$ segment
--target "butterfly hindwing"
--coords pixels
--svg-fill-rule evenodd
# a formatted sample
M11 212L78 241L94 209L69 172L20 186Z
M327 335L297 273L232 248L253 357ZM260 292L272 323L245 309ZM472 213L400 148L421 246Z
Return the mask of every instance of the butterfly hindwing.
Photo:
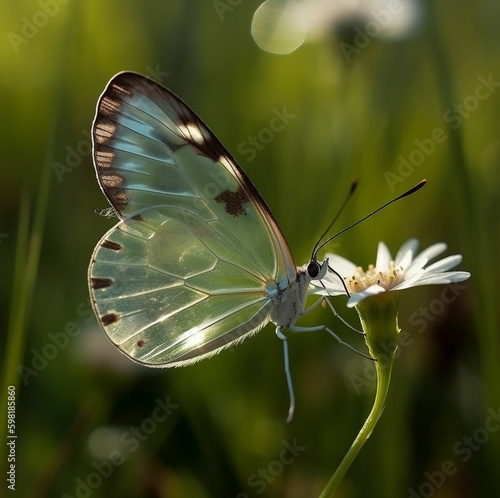
M257 331L269 321L270 299L280 283L284 285L295 278L296 269L287 244L275 220L257 191L223 146L195 113L171 92L152 81L134 73L121 73L112 79L99 101L93 129L94 159L98 180L105 194L122 221L105 235L95 249L89 271L90 287L94 308L107 335L124 352L137 361L154 366L182 364L213 353Z

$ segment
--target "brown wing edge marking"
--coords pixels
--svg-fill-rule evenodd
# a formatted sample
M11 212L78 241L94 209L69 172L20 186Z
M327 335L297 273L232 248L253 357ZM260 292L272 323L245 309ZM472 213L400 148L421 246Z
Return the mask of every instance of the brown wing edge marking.
M116 251L118 251L122 250L122 245L118 243L106 239L105 241L101 243L101 247L105 247L104 248Z
M132 95L133 91L125 85L121 85L115 76L108 84L100 97L97 105L97 109L92 128L93 150L93 156L95 169L100 181L102 189L111 204L118 212L122 212L127 208L128 202L128 197L123 187L125 183L124 178L120 176L113 167L113 163L115 156L114 150L106 144L113 139L116 133L116 129L117 115L120 110L121 104L121 100Z
M120 320L120 316L116 313L109 313L111 314L104 315L100 317L100 320L103 326L105 327L117 322Z
M92 277L91 280L91 288L95 290L100 289L107 288L114 284L114 280L109 278L97 277Z

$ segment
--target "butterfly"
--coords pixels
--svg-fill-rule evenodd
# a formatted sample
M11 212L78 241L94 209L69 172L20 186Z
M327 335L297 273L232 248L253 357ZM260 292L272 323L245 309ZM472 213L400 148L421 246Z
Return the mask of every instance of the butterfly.
M104 332L115 346L133 360L150 367L174 367L187 365L239 343L272 322L284 346L286 376L290 393L289 420L293 414L294 398L288 360L287 340L282 329L295 331L326 330L343 343L332 331L323 325L312 327L298 327L296 321L319 304L322 298L306 309L309 284L326 276L329 260L319 263L316 248L309 262L300 268L296 266L285 237L272 213L254 186L236 161L199 117L177 96L153 80L132 72L121 72L111 79L98 101L92 132L94 166L100 187L120 221L105 234L93 251L88 276L92 306Z

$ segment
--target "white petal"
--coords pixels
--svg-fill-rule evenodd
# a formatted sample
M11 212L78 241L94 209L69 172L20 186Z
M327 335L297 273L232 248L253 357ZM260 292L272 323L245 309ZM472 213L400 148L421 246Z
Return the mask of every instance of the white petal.
M377 270L384 271L389 271L389 264L392 259L391 255L387 246L384 242L380 241L378 245L377 256L376 261L376 265Z
M407 272L410 276L414 274L414 272L424 267L427 263L438 255L445 251L447 247L445 243L436 243L422 251L421 253L417 255L407 268Z
M313 280L311 283L316 289L315 293L323 295L337 295L346 294L345 289L343 285L338 276L334 275L333 276L327 275L321 282L317 280Z
M430 275L422 277L414 286L427 285L446 284L460 282L466 280L470 277L470 273L462 271L455 271L457 272L452 272L434 273Z
M409 266L405 272L404 277L405 280L409 280L413 278L415 274L419 273L425 266L428 262L428 258L422 258L419 256L412 262L411 262Z
M343 276L349 276L354 274L358 267L353 263L347 259L341 256L332 253L328 253L325 257L329 259L329 266ZM331 272L328 273L331 274Z
M436 262L430 265L425 269L426 273L432 273L445 271L458 265L463 259L461 255L451 255Z
M312 281L311 286L308 290L308 295L318 295L329 296L334 297L342 295L346 295L345 288L341 287L333 289L328 283L323 280L324 287L317 281Z
M351 308L353 307L364 299L370 296L376 295L380 293L385 292L384 288L376 284L371 286L359 293L352 294L347 303L347 307Z
M447 249L447 245L446 244L441 242L442 243L437 243L432 245L421 252L418 256L418 258L420 257L424 257L429 260L431 260L443 252Z
M417 286L417 285L421 285L420 282L421 279L424 274L424 271L425 270L421 269L409 276L405 275L405 277L404 281L397 285L392 288L391 290L395 291Z
M402 267L404 269L408 268L414 257L418 249L419 242L417 238L412 238L407 241L402 245L397 254L395 260L395 264L396 268Z
M329 269L328 269L327 273L321 282L318 280L314 280L310 283L315 289L311 292L315 294L334 296L343 295L346 294L344 286L341 280L337 274ZM329 259L329 267L331 267L343 277L353 275L357 268L356 265L345 258L335 254L329 253L324 257Z

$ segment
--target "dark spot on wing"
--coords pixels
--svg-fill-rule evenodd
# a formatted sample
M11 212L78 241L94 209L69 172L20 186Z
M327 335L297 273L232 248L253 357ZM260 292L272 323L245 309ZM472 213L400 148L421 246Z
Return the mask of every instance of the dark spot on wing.
M111 314L104 315L100 317L101 322L104 326L108 326L112 324L117 322L120 318L119 314L113 313L109 313Z
M140 221L142 222L144 221L144 217L143 219L142 215L138 214L133 216L132 215L132 219L136 221Z
M122 246L118 243L106 239L103 243L102 241L101 247L116 251L120 251L122 248Z
M142 339L141 339L137 341L137 347L141 348L145 345L145 341Z
M109 287L115 282L110 278L92 277L91 280L91 285L92 289L101 289Z
M236 217L246 213L242 205L250 201L249 200L244 190L240 186L236 192L231 191L226 189L213 199L218 203L224 203L226 212L234 217Z

